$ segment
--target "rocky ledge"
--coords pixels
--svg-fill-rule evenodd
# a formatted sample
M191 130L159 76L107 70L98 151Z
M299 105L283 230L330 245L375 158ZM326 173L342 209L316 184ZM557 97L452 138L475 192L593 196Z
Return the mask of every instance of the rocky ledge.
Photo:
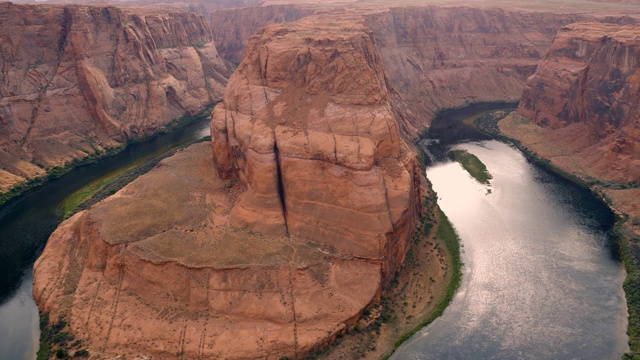
M20 5L0 2L0 172L0 193L18 183L44 174L53 168L124 143L130 139L152 134L172 120L187 114L194 115L221 98L229 73L217 53L207 20L202 16L187 12L141 8L121 9L113 7L69 5Z
M202 142L176 154L111 197L64 222L51 237L34 270L34 296L41 310L49 314L52 322L65 318L72 334L85 341L91 354L101 356L204 357L226 359L300 357L326 344L355 322L365 308L375 301L402 262L420 212L420 168L413 153L399 135L398 126L390 106L385 74L370 31L355 21L314 17L290 24L269 26L250 39L246 57L231 77L223 101L212 114L212 146Z
M533 123L515 119L500 126L503 131L520 139L533 150L557 165L583 177L624 183L640 181L640 69L640 26L593 23L576 23L560 29L549 51L534 73L528 80L517 113Z

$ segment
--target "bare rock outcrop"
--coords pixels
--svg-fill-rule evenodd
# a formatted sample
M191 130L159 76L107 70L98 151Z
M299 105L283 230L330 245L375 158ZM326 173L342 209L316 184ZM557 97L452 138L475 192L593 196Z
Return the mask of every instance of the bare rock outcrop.
M572 159L576 166L572 171L591 177L620 182L640 182L640 80L640 27L632 25L617 25L597 23L579 23L569 25L560 29L548 53L538 67L535 74L529 78L517 113L543 128L540 144L548 142L548 147L560 147L564 156ZM541 149L541 153L544 157L546 151Z
M431 118L441 109L459 107L476 102L505 101L517 101L521 96L526 79L534 72L537 64L545 54L557 30L564 25L585 18L578 15L572 15L487 8L426 6L422 7L400 7L367 16L366 24L373 30L382 59L390 80L393 105L404 131L412 137L428 126Z
M0 3L0 135L0 191L5 190L15 183L44 173L50 168L124 142L129 139L151 134L170 121L185 114L195 114L221 98L229 73L216 51L207 21L204 17L190 13L148 9L123 9L96 6L18 5L10 3Z
M379 298L380 292L402 262L421 213L420 168L411 149L401 137L391 108L384 71L370 32L357 22L315 18L266 28L252 38L245 58L231 77L223 101L212 113L212 144L201 143L183 150L106 200L64 222L51 237L34 270L34 296L40 309L49 314L52 322L65 318L71 332L88 346L91 354L108 357L123 353L127 358L136 356L233 359L301 357L327 344L356 321L364 309Z
M269 27L259 32L249 44L247 56L230 79L223 104L217 106L212 116L212 138L214 159L221 178L238 177L247 189L229 216L233 225L271 234L288 234L313 240L364 258L379 259L402 259L405 247L404 240L411 234L418 207L419 167L412 152L399 135L398 127L391 109L384 70L370 31L362 25L321 17L304 19L291 24ZM383 266L384 279L393 273L398 261Z
M338 18L348 13L353 15L354 21L361 22L371 30L385 68L394 112L400 121L401 131L410 137L414 137L429 124L430 119L441 109L457 107L476 102L501 101L516 101L521 97L526 79L532 74L549 47L557 30L563 25L594 18L589 16L489 8L424 6L400 7L377 7L364 4L341 7L325 5L315 7L287 5L221 10L212 13L211 18L214 25L214 36L222 57L236 63L241 59L250 35L266 24L290 21L316 13L331 14ZM619 21L614 16L608 21Z
M291 4L285 5L258 6L232 9L220 9L213 11L210 15L210 21L212 25L212 34L217 46L218 51L223 58L233 64L239 64L244 57L246 47L251 36L268 24L277 23L291 22L313 14L314 10L312 7L298 6Z

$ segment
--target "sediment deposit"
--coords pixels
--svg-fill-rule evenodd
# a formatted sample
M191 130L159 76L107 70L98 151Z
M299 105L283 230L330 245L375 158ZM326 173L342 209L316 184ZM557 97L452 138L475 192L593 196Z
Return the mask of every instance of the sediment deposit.
M55 231L34 268L34 298L52 322L65 318L72 333L85 341L91 354L168 357L259 358L300 357L328 343L356 321L364 309L375 301L402 262L421 211L420 168L410 147L402 140L391 108L384 70L369 30L355 22L311 17L291 24L269 26L251 39L246 56L230 79L224 98L212 115L212 144L199 143L161 162L158 167L99 204L70 218Z
M0 151L0 191L5 191L18 182L43 174L51 168L110 147L118 146L130 139L151 134L170 121L186 114L194 115L221 98L229 73L216 51L209 26L204 17L186 12L145 9L122 10L114 7L38 5L19 5L3 2L0 6Z

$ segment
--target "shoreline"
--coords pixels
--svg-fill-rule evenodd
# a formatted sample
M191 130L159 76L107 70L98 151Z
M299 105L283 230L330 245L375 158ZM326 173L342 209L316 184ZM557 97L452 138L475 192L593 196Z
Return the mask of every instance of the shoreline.
M429 189L423 199L423 205L426 210L415 232L403 263L388 288L383 290L380 301L367 309L355 325L331 344L304 359L323 359L328 360L350 358L389 359L398 348L415 334L441 316L451 302L461 283L462 277L462 268L460 240L453 226L437 204L437 194L433 191L427 178ZM426 166L424 162L424 155L420 149L418 157L424 171Z
M630 350L621 357L625 360L640 360L640 291L640 253L633 247L640 247L638 236L640 235L628 223L634 216L629 214L606 193L607 190L613 191L620 190L620 191L637 189L637 187L623 187L621 183L613 186L604 186L607 182L585 174L574 173L555 164L549 159L530 149L520 140L506 135L498 128L498 133L492 133L482 130L475 121L473 127L498 140L512 145L522 152L526 159L552 173L588 191L615 215L614 223L609 231L610 235L617 245L626 275L623 285L627 307L628 319L626 332L629 337L628 342ZM509 117L510 114L496 121L496 126Z
M186 126L191 123L199 119L210 115L213 109L217 103L207 104L204 110L197 114L192 116L187 114L172 120L151 134L144 136L130 139L116 146L98 150L81 158L74 158L69 160L62 166L55 166L47 170L45 174L28 179L15 184L4 192L0 192L0 207L28 191L60 177L82 166L95 163L120 153L125 150L128 146L150 140L162 134L166 134Z

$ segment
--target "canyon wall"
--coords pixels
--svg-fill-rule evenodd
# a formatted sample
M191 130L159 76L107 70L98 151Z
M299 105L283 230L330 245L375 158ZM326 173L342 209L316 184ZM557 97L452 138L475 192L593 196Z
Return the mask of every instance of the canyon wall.
M580 23L566 26L560 29L549 51L533 75L528 80L517 113L544 129L543 135L551 148L561 148L552 157L559 159L564 156L572 159L575 172L590 177L620 182L640 182L640 80L640 27L631 25L618 25L595 23ZM541 150L543 156L550 151Z
M592 18L587 16L465 7L442 7L432 6L379 8L373 7L338 8L283 5L216 11L211 16L215 39L222 57L236 64L242 57L247 41L253 33L266 24L273 22L287 22L316 13L334 14L337 18L346 13L354 13L353 21L363 24L372 31L388 77L394 111L400 122L402 132L412 138L428 126L431 118L440 110L476 102L499 101L519 101L526 79L534 72L537 64L545 54L557 30L563 25ZM612 17L609 21L618 21Z
M196 114L221 98L229 73L217 53L208 23L204 17L186 12L171 12L150 9L124 10L111 7L36 5L18 5L3 2L0 6L0 152L0 191L31 177L44 174L46 170L106 148L116 146L130 139L151 134L170 121L185 114Z
M177 153L109 198L65 221L52 235L34 267L34 297L40 309L49 315L52 323L65 318L71 333L81 339L92 355L165 358L300 358L324 346L357 321L364 309L376 301L401 264L421 215L421 169L411 148L402 139L390 103L385 73L370 30L350 19L310 18L293 23L269 26L251 38L245 58L229 80L223 102L217 105L212 115L212 143L199 143Z
M565 24L577 21L584 17L576 15L561 15L547 13L459 7L405 7L367 16L365 24L373 30L389 78L394 109L406 133L413 137L428 126L431 118L441 109L463 106L468 103L495 101L519 101L526 80L534 71L537 64L546 52L558 28Z
M386 282L402 260L419 206L420 169L414 155L399 135L398 126L391 109L386 76L371 33L366 27L344 21L336 24L324 17L304 19L287 26L272 26L259 32L249 44L247 55L230 79L223 104L217 106L212 117L213 156L221 178L238 177L247 189L230 215L230 221L237 226L274 234L288 234L313 240L364 258L390 260L382 269ZM305 35L305 28L314 30Z
M246 47L250 37L263 27L272 23L281 23L294 21L306 16L310 15L314 12L313 8L293 5L271 5L273 6L239 8L235 9L222 9L214 11L210 14L210 21L212 25L212 34L217 47L218 51L223 58L231 63L231 66L239 64L244 57Z

